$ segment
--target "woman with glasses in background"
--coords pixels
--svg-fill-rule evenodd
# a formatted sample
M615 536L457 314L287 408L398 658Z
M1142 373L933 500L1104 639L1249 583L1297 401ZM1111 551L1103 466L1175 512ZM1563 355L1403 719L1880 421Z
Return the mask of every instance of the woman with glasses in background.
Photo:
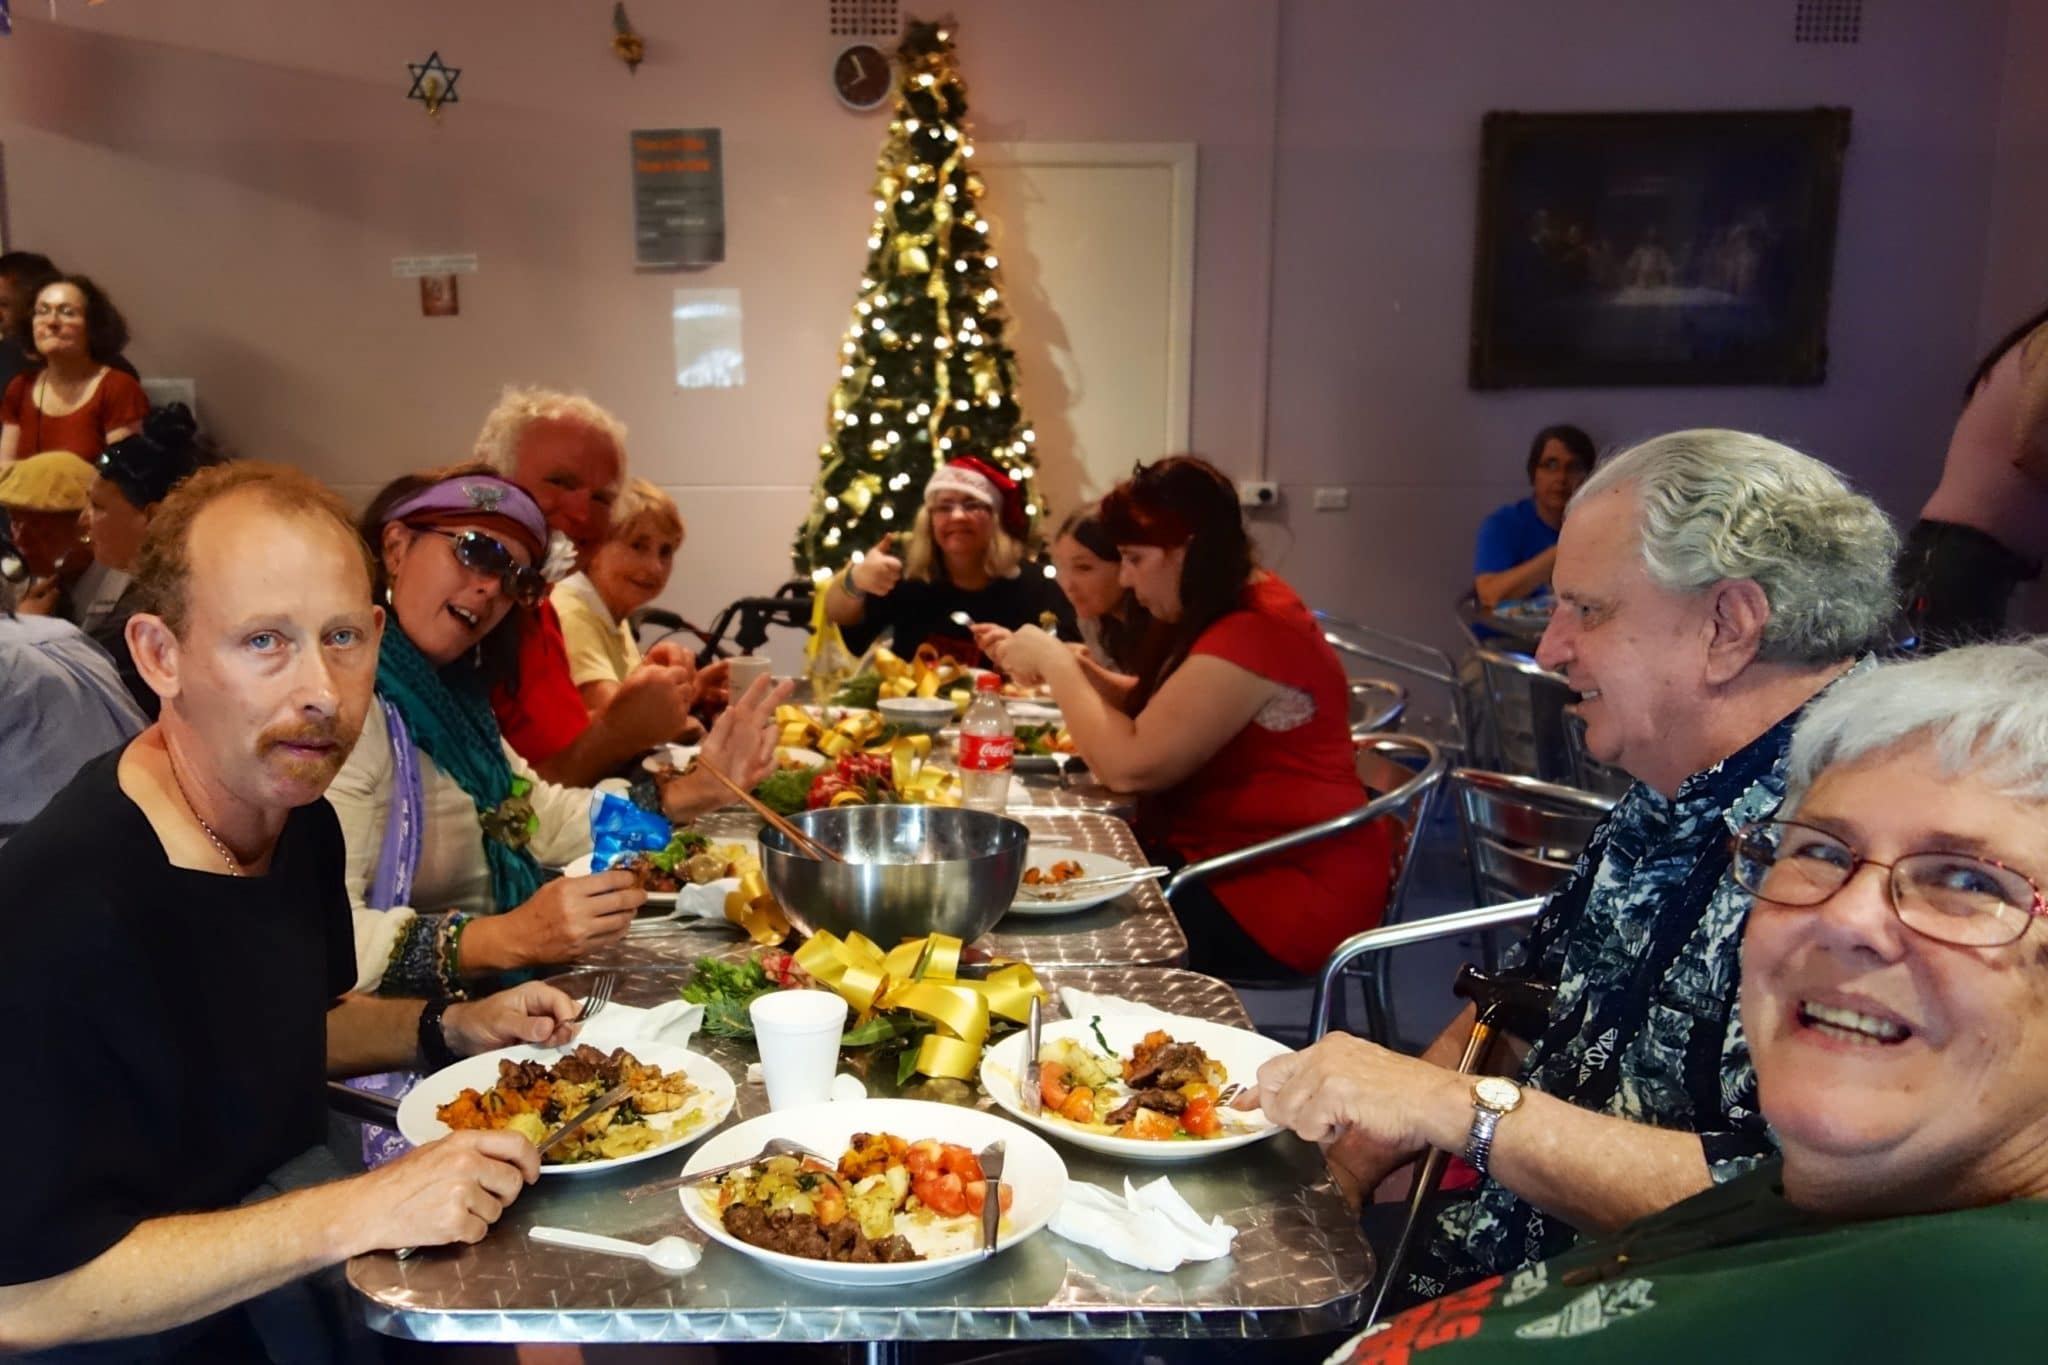
M127 323L110 299L89 277L74 274L46 284L35 296L30 321L37 365L15 376L0 398L0 463L51 450L67 450L87 461L95 460L103 449L138 430L150 404L138 380L114 365L129 340Z
M406 995L451 994L478 977L574 960L624 935L645 895L630 871L555 878L547 871L591 852L590 790L546 784L504 743L489 702L490 690L516 666L516 610L534 609L546 588L539 571L549 531L538 507L526 493L480 464L394 480L372 500L361 525L379 565L377 590L386 612L378 662L377 707L327 796L341 819L356 926L359 989ZM789 693L763 680L724 713L703 742L707 757L749 787L773 766L773 706ZM679 823L728 802L728 794L707 772L671 778L660 788L664 815Z
M1024 563L1030 518L1017 483L981 459L960 456L933 472L901 558L894 551L894 535L832 579L825 589L828 618L843 628L848 644L857 654L887 631L894 651L907 660L925 643L963 663L980 663L983 654L973 637L972 624L986 624L1012 629L1050 619L1073 639L1073 613L1052 580Z

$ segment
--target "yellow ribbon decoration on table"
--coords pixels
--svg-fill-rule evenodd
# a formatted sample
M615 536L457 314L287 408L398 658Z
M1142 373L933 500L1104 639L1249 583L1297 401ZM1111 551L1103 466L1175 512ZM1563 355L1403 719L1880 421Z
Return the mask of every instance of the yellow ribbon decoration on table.
M821 930L799 947L794 956L799 966L822 986L841 995L864 1021L877 1009L903 1009L930 1021L936 1030L921 1041L915 1070L934 1078L967 1080L975 1074L989 1031L991 1013L1021 1024L1027 1020L1031 998L1045 993L1029 965L1015 962L993 970L986 980L956 980L962 946L959 938L938 933L905 942L885 954L871 941L856 932L843 939Z
M773 947L788 938L791 928L785 913L768 889L762 867L752 854L734 860L734 870L740 879L740 888L727 894L724 907L727 920L743 928L757 945Z

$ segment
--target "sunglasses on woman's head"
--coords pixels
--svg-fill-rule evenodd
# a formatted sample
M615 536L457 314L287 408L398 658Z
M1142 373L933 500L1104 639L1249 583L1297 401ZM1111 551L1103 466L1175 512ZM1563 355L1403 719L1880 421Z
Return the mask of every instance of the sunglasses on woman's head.
M546 592L546 580L536 569L519 564L505 544L483 532L472 529L458 532L424 527L452 542L457 562L463 567L479 574L497 576L511 600L524 607L534 607Z

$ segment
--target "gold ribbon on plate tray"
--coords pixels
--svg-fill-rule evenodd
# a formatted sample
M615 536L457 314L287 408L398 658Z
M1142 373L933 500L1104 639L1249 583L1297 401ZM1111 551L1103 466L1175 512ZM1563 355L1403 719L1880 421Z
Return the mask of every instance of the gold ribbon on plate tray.
M1028 964L1012 963L993 969L985 980L957 979L962 944L959 938L937 933L903 943L886 953L865 936L854 932L843 939L821 930L796 950L795 960L818 984L842 996L863 1022L879 1010L904 1009L931 1022L936 1030L921 1040L915 1070L931 1078L968 1080L976 1073L993 1014L1020 1024L1028 1020L1030 999L1044 996L1043 988Z

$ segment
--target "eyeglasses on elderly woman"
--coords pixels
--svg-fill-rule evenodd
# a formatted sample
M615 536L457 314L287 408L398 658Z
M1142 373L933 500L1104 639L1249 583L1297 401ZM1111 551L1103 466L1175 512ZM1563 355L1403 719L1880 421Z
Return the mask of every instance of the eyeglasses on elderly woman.
M463 567L479 574L498 577L509 597L521 607L536 606L548 588L544 577L533 568L519 564L508 547L501 541L479 530L448 531L435 528L417 528L446 538L452 543L457 561Z
M1865 864L1888 870L1888 902L1903 925L1933 940L1964 947L1999 947L2019 940L2031 918L2048 914L2039 886L2028 876L2000 862L1961 852L1931 850L1908 854L1887 865L1862 856L1842 840L1821 829L1790 820L1753 821L1737 833L1733 841L1732 873L1738 885L1766 903L1795 909L1819 906L1841 890Z

